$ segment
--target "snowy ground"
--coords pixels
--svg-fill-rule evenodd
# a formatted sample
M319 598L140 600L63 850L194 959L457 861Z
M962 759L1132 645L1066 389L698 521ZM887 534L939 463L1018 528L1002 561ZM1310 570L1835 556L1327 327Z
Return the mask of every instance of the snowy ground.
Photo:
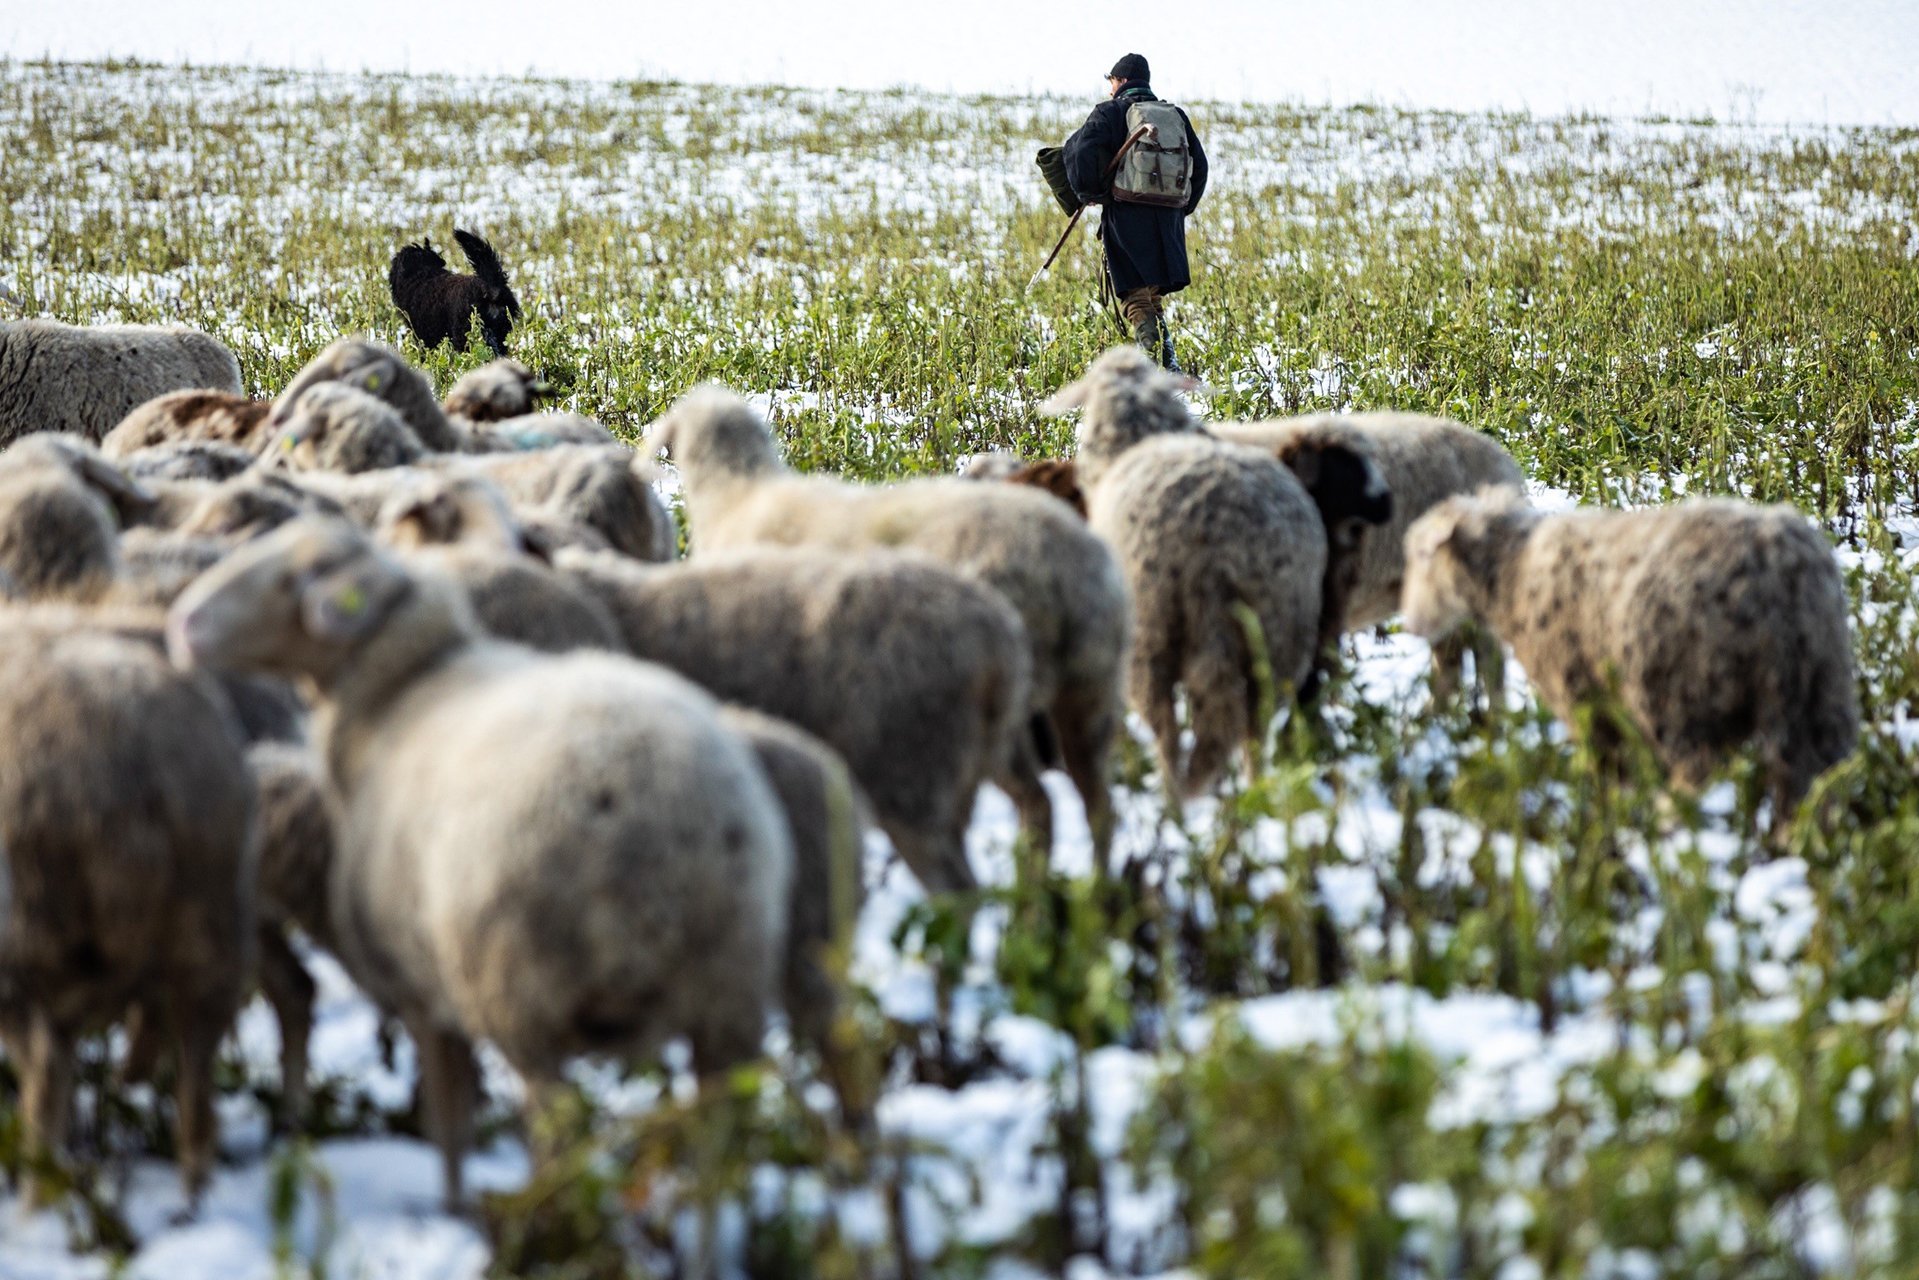
M618 220L790 221L800 236L876 205L906 221L960 205L989 221L1031 204L1026 141L1005 135L982 145L867 138L851 157L820 150L811 134L880 114L842 94L806 91L721 101L701 86L671 86L647 104L661 137L621 137L617 166L573 165L568 158L626 126L621 86L52 68L19 73L15 129L25 136L36 116L87 108L103 119L198 112L216 120L261 103L296 121L317 98L347 105L339 133L322 140L233 128L231 149L155 148L130 159L104 128L65 161L59 184L79 206L49 214L42 192L18 201L3 229L19 251L0 260L0 302L59 275L60 302L103 321L180 308L236 269L227 260L54 273L44 259L75 241L64 219L103 218L125 237L178 224L218 237L265 222L279 235L262 262L329 215L383 238L430 204L493 224L533 223L585 203ZM1339 196L1391 223L1460 220L1496 239L1515 205L1601 240L1633 235L1647 215L1643 172L1688 190L1688 216L1730 235L1791 225L1839 235L1913 215L1838 182L1807 187L1726 181L1726 158L1812 147L1910 162L1919 141L1826 128L1509 118L1310 116L1278 120L1225 110L1211 144L1236 158L1221 186L1250 203L1223 206L1207 234L1231 235L1233 209L1297 214L1309 197ZM1440 1128L1521 1124L1592 1088L1587 1069L1622 1045L1660 1064L1665 1088L1689 1087L1685 1048L1648 1042L1617 1004L1660 973L1570 973L1549 1033L1534 1002L1468 989L1441 999L1392 981L1192 1004L1159 1050L1106 1046L1087 1055L1095 1149L1105 1165L1116 1271L1150 1275L1172 1264L1167 1187L1136 1184L1120 1153L1127 1128L1178 1051L1199 1048L1231 1019L1274 1048L1412 1039L1442 1062L1446 1082L1431 1119ZM458 1280L483 1274L489 1255L475 1224L439 1213L436 1162L423 1142L389 1135L318 1140L287 1238L271 1207L287 1148L268 1141L261 1107L236 1091L223 1112L224 1162L197 1219L184 1225L171 1165L141 1158L115 1166L124 1214L141 1243L123 1275L234 1280L282 1273L287 1260L325 1255L327 1274L397 1280ZM995 1067L958 1089L895 1082L879 1104L884 1130L924 1141L909 1178L909 1226L924 1253L951 1236L986 1244L1010 1237L1057 1196L1059 1161L1045 1149L1071 1038L1043 1020L1014 1013L992 963L1006 912L990 906L974 921L973 959L950 1003L953 1030L990 1048ZM1703 829L1625 850L1642 873L1694 856L1723 907L1705 930L1717 972L1737 972L1759 993L1739 1013L1756 1024L1791 1019L1817 908L1805 861L1738 859L1728 787L1705 797ZM1339 761L1342 785L1292 824L1263 817L1251 834L1268 890L1286 883L1296 846L1323 840L1336 854L1315 864L1313 891L1363 961L1398 955L1408 941L1384 907L1407 826L1372 759ZM374 1011L328 959L313 958L323 991L312 1054L317 1084L386 1115L404 1109L414 1081L409 1050L382 1061ZM891 1019L931 1021L940 995L930 968L894 943L920 895L882 846L873 850L852 975ZM219 327L253 371L350 328L332 308L364 295L359 276L293 273L271 265L253 284L290 301L297 317L269 335L236 311ZM515 103L509 122L469 140L451 123L420 140L425 156L314 176L310 154L373 150L375 120L389 96L429 107L495 96ZM515 263L527 297L560 295L562 281L606 290L551 323L619 341L648 325L647 300L606 285L607 266L553 254ZM0 1196L0 1280L75 1280L111 1274L104 1255L72 1256L66 1223ZM1426 646L1397 633L1356 639L1352 687L1368 705L1401 709L1425 699ZM1122 791L1119 854L1191 860L1220 822L1215 805L1191 805L1182 828L1148 794ZM1421 881L1465 880L1485 835L1452 812L1430 807L1411 815L1428 852ZM1052 128L1072 121L1084 104L1056 97L1008 105L909 99L881 108L986 127L1008 110ZM711 275L674 281L682 291L717 293L794 275L795 310L809 299L806 270L757 244ZM1011 882L1012 806L992 790L982 795L969 840L975 865L990 884ZM1847 1273L1856 1242L1815 1194L1793 1245L1813 1269ZM261 1004L248 1009L230 1050L241 1079L270 1082L277 1071L273 1020ZM522 1185L526 1153L507 1135L470 1159L469 1182L481 1191ZM1083 873L1091 851L1076 798L1054 778L1058 866ZM643 1112L662 1086L583 1068L579 1078L611 1107ZM1560 852L1500 835L1489 843L1533 887L1546 886ZM212 164L300 175L253 200L224 193ZM618 245L636 276L685 249L661 229ZM1392 1210L1409 1222L1446 1217L1445 1188L1399 1187ZM1664 501L1683 489L1685 476L1606 478L1621 501ZM1296 374L1265 347L1221 378L1277 386ZM825 1203L849 1235L878 1232L870 1196ZM1304 372L1309 395L1338 399L1357 371L1331 363ZM759 393L768 407L816 409L821 393L806 383ZM1514 365L1558 360L1545 335L1515 335ZM1731 328L1720 339L1676 347L1673 359L1714 360L1740 340ZM1905 568L1919 568L1919 520L1893 520ZM874 437L906 415L882 403L855 406ZM489 1080L499 1115L509 1112L515 1085L496 1061ZM710 155L662 160L691 135L711 138ZM1626 924L1649 936L1661 923L1656 901ZM1260 269L1276 273L1301 265L1277 247ZM1847 1016L1911 1020L1891 1003ZM1867 609L1900 611L1913 629L1911 601L1874 601ZM1879 553L1846 549L1845 564L1876 567ZM928 257L957 278L978 263ZM1541 435L1585 428L1536 420ZM1539 490L1542 505L1568 505L1569 495ZM1074 1280L1104 1274L1082 1258ZM1009 1261L994 1276L1029 1274Z
M122 1274L134 1280L245 1280L282 1274L275 1247L305 1259L324 1249L328 1273L379 1280L469 1280L485 1274L489 1252L475 1225L438 1209L438 1160L425 1142L393 1136L315 1142L310 1156L324 1176L307 1178L290 1236L282 1238L269 1211L276 1168L262 1110L248 1099L230 1099L223 1116L225 1158L197 1218L178 1223L182 1200L171 1164L143 1158L122 1169L125 1218L143 1243ZM1448 1067L1448 1085L1433 1109L1436 1126L1504 1125L1551 1109L1569 1075L1606 1057L1632 1029L1608 1012L1609 981L1594 973L1574 983L1558 1027L1544 1035L1536 1005L1502 995L1465 991L1440 999L1397 985L1297 991L1196 1011L1178 1033L1188 1051L1203 1045L1220 1018L1239 1018L1258 1041L1276 1048L1335 1044L1352 1035L1417 1041ZM880 1105L881 1126L941 1153L919 1159L916 1207L927 1253L950 1232L975 1243L1007 1238L1057 1194L1057 1168L1041 1147L1058 1072L1073 1050L1068 1035L1040 1020L1006 1013L989 965L1000 918L989 910L975 923L976 964L955 1019L989 1044L1005 1070L957 1089L913 1084L891 1090ZM1108 1161L1116 1256L1133 1260L1125 1274L1151 1274L1167 1210L1164 1187L1137 1187L1120 1159L1124 1137L1161 1065L1155 1055L1111 1046L1088 1055L1095 1148ZM1791 970L1812 927L1814 907L1803 861L1785 858L1746 869L1731 892L1746 931L1727 926L1718 937L1725 965L1754 967L1776 997L1747 1011L1759 1021L1785 1021L1796 1013ZM312 1049L314 1074L389 1111L403 1108L414 1082L410 1052L402 1039L391 1068L381 1060L377 1013L329 958L311 957L322 988ZM922 895L877 836L866 868L870 893L857 933L854 975L890 1016L910 1023L934 1018L934 980L923 964L903 958L892 941L900 920ZM1380 909L1376 871L1399 845L1399 817L1378 790L1352 796L1332 819L1347 865L1321 868L1321 890L1342 927L1361 926ZM0 1280L92 1280L112 1274L106 1258L70 1255L66 1225L53 1211L28 1215L13 1198L0 1197ZM1424 643L1395 635L1358 641L1354 678L1376 702L1423 698ZM1008 798L989 788L979 801L968 842L974 864L990 883L1009 884L1015 816ZM243 1016L232 1045L250 1077L273 1078L278 1039L269 1010L257 999ZM1090 838L1073 792L1057 774L1049 779L1058 817L1056 860L1069 873L1090 866ZM468 1182L479 1192L517 1188L527 1175L524 1149L504 1137L467 1160ZM1119 851L1143 851L1167 840L1164 814L1152 799L1122 792ZM1809 1261L1837 1265L1851 1248L1842 1224L1816 1216L1803 1247ZM584 1069L578 1075L630 1109L653 1094ZM495 1059L487 1064L496 1104L517 1094L510 1072ZM851 1231L877 1210L856 1198L834 1207ZM1703 839L1707 859L1722 864L1733 840ZM1186 815L1190 830L1206 831L1211 815L1204 804ZM1081 1258L1073 1280L1095 1280L1107 1272ZM1269 832L1276 866L1284 866L1285 831ZM1912 522L1906 556L1919 567L1919 522ZM1010 1280L1033 1273L1010 1262L992 1273ZM1682 1061L1672 1082L1676 1090L1695 1083ZM1567 506L1565 495L1541 490L1540 505ZM1408 1215L1431 1209L1409 1189ZM1421 820L1460 825L1437 809ZM1724 795L1707 797L1708 811L1728 803Z

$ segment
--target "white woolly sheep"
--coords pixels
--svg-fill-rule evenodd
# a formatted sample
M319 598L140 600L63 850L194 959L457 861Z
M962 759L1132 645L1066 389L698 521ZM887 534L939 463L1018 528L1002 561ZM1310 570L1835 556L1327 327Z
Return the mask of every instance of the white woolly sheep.
M448 1201L458 1203L478 1081L472 1041L490 1039L541 1097L569 1058L586 1053L642 1057L676 1034L689 1036L697 1068L706 1073L756 1054L785 948L793 854L783 814L763 772L707 694L663 668L602 652L550 656L483 637L455 588L407 569L346 522L300 519L236 551L180 598L169 616L169 646L179 663L304 677L317 696L316 736L339 826L329 910L339 956L359 985L407 1024L419 1051L430 1130L442 1153Z
M66 1138L75 1040L132 1012L142 1039L176 1049L177 1143L182 1181L192 1209L211 1170L216 1134L213 1111L215 1054L247 988L253 930L252 791L232 713L210 680L173 671L151 644L77 622L63 611L8 610L0 619L0 880L10 891L0 894L0 1034L21 1081L21 1107L29 1149L58 1153Z
M484 454L433 460L433 466L450 474L483 476L506 495L523 525L536 516L539 524L556 529L581 528L600 536L611 549L641 561L662 562L674 559L678 549L678 526L649 482L651 469L624 445L601 446L568 444L522 453Z
M1826 539L1793 508L1707 498L1641 511L1589 511L1548 515L1527 507L1514 490L1501 489L1436 505L1409 530L1403 611L1409 629L1436 639L1469 617L1486 625L1510 646L1546 705L1571 724L1578 706L1612 692L1680 786L1696 788L1743 742L1756 743L1769 780L1777 822L1784 824L1817 775L1852 752L1859 723L1844 587ZM1610 749L1614 731L1602 722L1596 747Z
M525 364L510 357L493 360L461 376L449 391L441 406L447 416L473 424L493 423L530 414L536 410L539 399L550 392L549 386Z
M731 704L722 709L722 720L750 746L780 801L793 842L794 872L784 967L783 998L796 1041L814 1047L831 1070L834 1058L831 1030L839 1005L835 970L843 965L862 902L860 809L864 801L843 761L825 744L786 721Z
M1328 547L1320 607L1321 622L1313 669L1298 691L1302 702L1315 696L1336 651L1340 620L1359 573L1362 541L1368 529L1390 518L1393 500L1383 475L1359 440L1331 440L1300 435L1276 455L1297 477L1318 508ZM960 473L966 478L1030 485L1055 494L1085 517L1086 502L1074 460L1048 458L1029 463L1005 452L977 454Z
M344 383L379 397L395 409L426 448L439 453L513 451L545 448L557 443L610 444L617 441L602 425L577 414L531 413L474 423L451 415L434 398L426 375L409 364L399 351L364 338L339 339L313 359L276 399L270 422L275 428L282 423L293 402L311 386L328 382ZM454 388L462 403L474 404L490 395L513 398L504 385L514 380L511 374L491 375L485 372L503 361L466 375Z
M1163 371L1135 345L1101 355L1085 376L1045 402L1043 412L1082 409L1076 466L1088 494L1088 523L1117 551L1135 603L1135 640L1128 682L1129 697L1154 732L1168 795L1194 796L1213 785L1239 743L1256 743L1263 731L1261 666L1274 685L1297 691L1313 667L1328 546L1318 510L1293 474L1268 454L1219 440L1203 432L1179 395L1185 382ZM1186 693L1195 743L1182 759L1175 689ZM1255 618L1263 648L1255 649L1241 610Z
M127 453L118 460L122 469L135 480L194 480L219 481L234 478L254 466L255 456L236 446L208 441L179 441Z
M1111 753L1122 719L1119 683L1130 639L1130 611L1124 579L1107 546L1055 498L1015 486L983 485L952 477L863 486L824 476L797 476L783 465L763 419L743 399L718 387L702 387L682 398L652 428L644 452L669 451L685 482L685 508L696 555L760 544L808 544L829 547L893 547L917 551L981 579L1005 597L1022 619L1032 655L1032 732L1022 736L1037 762L1057 753L1085 804L1097 856L1102 866L1114 825L1108 774ZM1046 844L1052 826L1045 791L1015 796L1025 828Z
M438 403L426 375L408 363L399 351L364 338L339 338L312 359L276 398L269 419L269 431L276 432L298 398L312 386L327 383L342 383L377 396L397 411L427 450L455 453L462 447L461 437Z
M42 433L20 438L0 454L0 569L26 598L95 599L108 588L118 571L117 534L122 524L143 514L154 500L152 493L100 456L94 447L70 435Z
M1040 788L1036 767L1021 751L1030 667L1018 617L995 593L923 557L875 551L852 554L814 548L756 548L670 566L650 566L605 553L561 552L556 565L608 606L632 654L674 668L722 698L777 716L818 737L844 759L904 861L930 892L974 888L964 840L979 783L998 778L1015 795Z
M241 390L239 363L224 345L202 332L181 326L114 325L83 327L42 319L0 322L0 446L33 432L58 431L97 441L139 405L162 393L183 388L203 388L236 393Z
M338 382L320 382L274 411L275 435L262 453L259 465L272 469L298 472L320 470L351 474L417 464L427 455L427 449L393 405L355 386Z

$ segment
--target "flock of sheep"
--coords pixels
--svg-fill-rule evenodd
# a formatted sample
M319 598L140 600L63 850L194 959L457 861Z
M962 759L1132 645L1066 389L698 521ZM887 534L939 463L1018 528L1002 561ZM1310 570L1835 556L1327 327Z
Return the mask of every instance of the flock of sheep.
M1696 785L1742 743L1757 746L1782 824L1818 773L1849 753L1859 730L1844 593L1824 538L1795 511L1713 499L1649 511L1544 514L1525 504L1519 469L1495 442L1455 422L1390 413L1202 425L1174 378L1132 347L1113 350L1043 407L1081 413L1075 459L1027 462L989 454L962 476L866 485L788 471L762 416L736 394L702 387L670 407L637 454L588 418L535 410L536 379L505 359L464 376L444 400L396 351L362 339L336 341L271 402L246 398L232 354L191 330L0 324L0 1038L18 1073L29 1143L55 1155L66 1139L75 1040L109 1023L127 1026L131 1076L174 1054L180 1171L192 1203L211 1171L214 1051L256 980L279 1017L289 1120L302 1112L313 986L287 936L294 927L330 953L417 1044L426 1117L455 1203L480 1090L473 1045L489 1040L526 1079L531 1106L579 1054L638 1059L683 1036L702 1074L758 1053L768 1010L783 1005L797 1039L830 1057L836 998L829 957L859 908L861 831L878 827L930 893L975 888L963 840L979 785L1004 787L1035 857L1052 839L1044 770L1061 767L1078 790L1102 862L1113 838L1112 753L1129 703L1154 733L1169 795L1207 792L1289 697L1311 697L1340 634L1392 616L1436 641L1470 618L1511 645L1536 690L1561 717L1598 695L1615 699L1683 785ZM662 451L680 472L691 559L651 480Z

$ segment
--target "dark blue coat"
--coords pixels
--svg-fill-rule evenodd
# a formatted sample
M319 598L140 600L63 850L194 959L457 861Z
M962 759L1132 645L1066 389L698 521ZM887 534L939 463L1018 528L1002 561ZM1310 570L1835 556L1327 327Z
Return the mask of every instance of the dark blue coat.
M1185 244L1184 219L1194 211L1205 191L1208 174L1207 158L1184 110L1179 109L1192 143L1191 197L1184 210L1140 204L1109 202L1104 205L1100 235L1104 243L1108 270L1115 292L1121 295L1147 285L1158 286L1163 293L1176 292L1191 283ZM1085 123L1064 142L1063 157L1069 181L1082 202L1105 201L1110 183L1104 172L1126 137L1126 112L1132 102L1158 100L1147 86L1130 86L1114 98L1095 106Z

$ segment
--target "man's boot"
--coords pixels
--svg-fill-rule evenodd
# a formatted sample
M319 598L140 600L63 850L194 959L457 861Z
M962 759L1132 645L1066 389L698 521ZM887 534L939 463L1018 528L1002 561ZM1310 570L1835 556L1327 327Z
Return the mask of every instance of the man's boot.
M1158 359L1162 369L1172 373L1183 373L1176 359L1169 328L1161 317L1159 323L1161 343Z
M1155 362L1163 362L1164 352L1170 349L1170 340L1164 333L1159 316L1155 314L1148 314L1135 322L1133 330L1135 340Z

